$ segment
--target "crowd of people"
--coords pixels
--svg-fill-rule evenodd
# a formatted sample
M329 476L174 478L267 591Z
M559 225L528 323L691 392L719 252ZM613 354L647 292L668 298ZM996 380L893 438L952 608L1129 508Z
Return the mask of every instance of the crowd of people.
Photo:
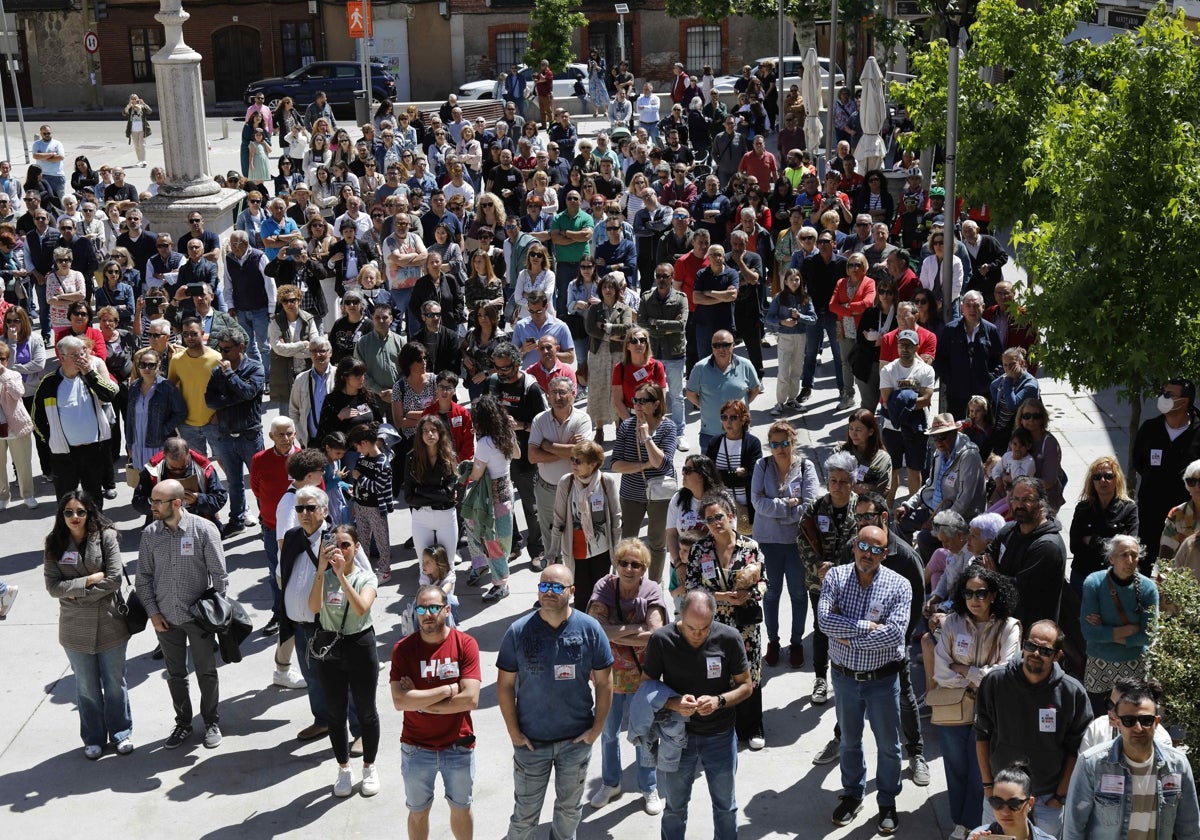
M35 509L34 455L57 500L45 546L45 589L60 602L60 641L74 670L85 757L135 751L124 671L133 591L156 634L176 718L163 746L177 749L194 735L187 662L198 678L204 747L222 743L215 648L193 605L228 585L223 545L257 524L273 603L263 633L275 637L273 684L306 692L312 717L300 739L329 738L337 767L334 796L351 796L360 755L359 793L380 792L377 632L371 605L392 576L397 550L413 549L421 572L388 673L393 706L404 714L401 765L411 837L426 836L436 775L442 775L456 838L471 837L480 647L458 624L463 589L481 586L484 606L505 598L522 551L539 576L537 608L508 625L498 654L498 704L514 749L513 838L533 836L552 770L556 778L552 837L573 837L581 818L592 743L601 741L602 784L587 803L598 810L622 795L621 731L637 745L637 789L667 840L683 840L696 766L704 767L718 839L736 837L738 743L758 752L771 743L761 688L775 668L803 669L810 606L813 705L836 704L837 727L814 763L840 762L842 790L831 820L846 826L861 812L866 786L863 728L874 733L878 832L896 832L901 779L930 784L923 740L929 716L945 762L954 840L989 833L1024 837L1200 837L1194 780L1161 724L1161 692L1146 670L1158 604L1153 561L1199 570L1200 420L1193 381L1173 378L1137 437L1137 501L1115 457L1098 458L1084 475L1067 545L1058 517L1069 483L1029 354L1038 333L1022 323L1000 244L969 219L946 256L941 188L924 189L910 157L904 193L893 200L881 169L861 173L844 141L822 179L795 140L796 110L773 116L761 79L737 93L750 107L727 114L718 94L677 65L670 118L640 99L594 138L581 137L565 110L522 119L523 99L506 96L499 119L467 121L452 100L436 115L385 103L371 124L341 129L321 96L303 114L286 98L275 113L258 101L247 111L243 169L222 180L245 191L227 243L194 211L179 235L155 230L121 171L77 158L70 179L48 125L23 187L0 163L0 315L0 470L12 459L21 499ZM103 513L122 469L145 516L133 589L126 589L116 529ZM800 416L823 400L847 415L845 435L819 463L799 439ZM763 392L771 343L778 373L765 437L752 433L752 404ZM944 305L937 277L943 259L954 261L954 301ZM130 100L128 132L143 143L149 110ZM394 546L388 521L397 510L412 524L410 542ZM1074 677L1063 669L1075 641L1085 656ZM0 584L0 615L10 610L18 588ZM828 337L829 377L815 376ZM792 623L779 627L785 583ZM630 98L622 83L608 109Z

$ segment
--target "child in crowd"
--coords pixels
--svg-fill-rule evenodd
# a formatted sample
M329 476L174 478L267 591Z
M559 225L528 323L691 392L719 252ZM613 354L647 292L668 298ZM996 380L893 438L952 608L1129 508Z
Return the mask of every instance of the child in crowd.
M347 441L359 453L359 458L349 477L353 480L353 517L360 536L360 543L376 564L380 582L385 583L390 580L390 535L387 517L393 505L391 454L379 441L379 422L370 422L353 427Z
M419 586L436 585L443 589L446 594L448 603L451 609L451 616L447 622L447 626L454 626L458 620L458 609L459 601L454 592L456 578L446 548L440 545L434 545L424 551L421 560L419 579Z
M1013 430L1009 448L992 471L991 476L996 482L994 494L994 503L987 511L1007 515L1009 507L1007 493L1015 479L1022 476L1032 476L1036 474L1035 460L1031 454L1033 443L1032 434L1023 427Z
M335 526L353 523L353 518L347 495L352 486L345 480L349 472L342 465L342 460L349 448L346 435L341 432L332 432L324 438L322 444L327 460L324 475L324 484L329 500L329 515L331 523Z

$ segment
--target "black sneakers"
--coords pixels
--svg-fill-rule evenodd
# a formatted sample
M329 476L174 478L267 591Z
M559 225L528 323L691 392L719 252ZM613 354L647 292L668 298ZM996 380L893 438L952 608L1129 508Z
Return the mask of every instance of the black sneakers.
M840 803L834 811L832 815L832 821L834 825L843 826L849 823L862 810L862 800L861 798L844 795L839 797Z
M192 734L193 730L191 726L181 726L177 725L172 731L166 740L164 745L166 749L176 749L187 741Z

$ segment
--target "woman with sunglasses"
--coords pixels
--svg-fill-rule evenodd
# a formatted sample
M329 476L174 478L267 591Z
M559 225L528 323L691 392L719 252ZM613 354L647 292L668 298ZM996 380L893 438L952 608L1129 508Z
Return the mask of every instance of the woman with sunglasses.
M235 229L247 233L250 246L260 250L264 247L261 234L261 228L268 215L264 209L264 196L259 190L251 189L247 192L245 208L239 213L235 222Z
M526 257L526 266L519 272L513 296L515 308L512 320L514 324L521 319L529 317L528 295L536 290L546 293L548 311L551 316L555 315L553 303L555 296L555 274L549 267L547 250L540 242L530 247Z
M93 345L92 354L103 361L107 361L108 347L100 330L91 325L93 314L91 308L85 300L81 299L72 303L67 307L68 317L68 325L54 329L54 337L56 343L64 337L73 336L84 340L91 341Z
M59 601L59 639L75 674L77 704L85 758L99 760L107 743L114 743L120 756L133 752L131 713L125 676L126 646L130 635L113 597L121 589L122 561L117 531L86 492L72 490L61 496L52 528L45 541L43 572L47 592Z
M635 395L633 416L619 424L612 455L611 470L622 475L620 495L622 508L622 538L636 537L647 517L649 523L647 539L651 550L650 578L661 582L665 563L665 530L668 507L678 488L673 462L678 440L678 431L673 421L665 415L666 407L664 390L656 384L648 383L639 386Z
M99 182L99 177L93 169L88 158L81 155L76 157L70 180L72 191L80 194L85 187L96 187Z
M916 321L919 326L932 333L939 339L944 325L939 309L939 299L929 290L920 288L912 295L912 300L916 305Z
M712 493L725 491L720 475L711 459L704 455L689 455L680 470L680 487L669 503L666 524L666 542L672 567L668 579L668 589L675 600L678 611L679 601L685 591L684 585L687 560L691 547L709 532L701 517L701 500Z
M481 304L476 311L476 325L469 330L463 345L463 362L468 392L474 402L483 392L485 380L494 372L492 352L501 344L511 340L511 332L500 326L501 308L493 302Z
M736 532L735 504L725 492L705 496L701 503L703 520L708 527L708 534L692 547L687 561L686 590L709 590L716 600L714 620L734 628L742 636L755 689L750 698L737 706L736 730L739 740L748 740L750 750L761 750L765 745L763 724L761 683L762 679L761 610L756 611L751 608L761 603L768 588L768 580L758 542Z
M763 605L768 641L764 662L772 667L778 664L780 655L779 606L786 580L790 600L792 624L790 632L789 663L792 668L800 668L804 662L803 639L808 607L808 595L805 582L805 568L799 552L800 520L807 505L816 500L819 493L819 484L815 464L798 451L798 437L795 429L785 421L775 421L768 431L768 456L754 461L750 495L755 514L752 534L763 555L768 584Z
M588 380L588 352L589 340L586 325L587 312L591 307L600 303L595 258L591 254L580 258L578 275L568 286L567 295L567 311L562 319L567 323L572 336L578 365L577 378L580 388L586 388Z
M624 539L612 550L616 568L615 573L607 574L596 583L586 607L587 613L601 623L608 635L614 660L612 668L613 695L601 739L602 785L589 802L593 808L601 808L621 793L622 765L620 755L620 735L629 707L641 684L646 646L650 636L667 623L666 604L659 583L645 578L650 558L645 544L639 539ZM638 789L643 795L646 814L660 814L664 805L657 792L657 780L654 762L645 763L642 745L636 747ZM582 442L577 448L596 445Z
M667 387L665 368L663 364L654 358L650 348L649 335L646 329L635 325L628 330L625 336L623 357L613 370L611 381L613 405L621 423L632 415L633 401L636 390L643 383L654 383L665 391Z
M621 530L621 506L616 475L601 471L604 455L603 449L593 441L581 441L572 447L570 456L571 470L557 485L553 516L553 528L547 557L563 563L572 571L575 581L575 609L587 611L594 586L609 575L614 565L612 549L617 543Z
M1018 652L1021 641L1021 625L1012 615L1016 594L1008 578L978 565L972 565L962 573L954 590L952 611L947 614L934 635L933 688L967 689L972 695L988 672L1009 662ZM944 760L952 821L960 838L965 835L966 827L980 822L984 792L976 750L976 737L972 721L949 725L936 725L936 729ZM992 782L998 786L1001 779L997 776Z
M1087 477L1071 521L1069 543L1072 556L1070 586L1081 596L1084 581L1089 575L1104 568L1103 542L1119 534L1137 536L1139 532L1139 517L1136 503L1129 497L1123 472L1116 458L1103 455L1088 466ZM1193 531L1196 500L1200 499L1200 479L1193 488L1193 501L1189 502L1193 509ZM1200 461L1192 463L1195 468L1191 475L1195 480L1200 478ZM1185 538L1175 535L1176 548ZM1159 556L1164 556L1160 545ZM1170 549L1172 557L1176 550Z
M994 821L971 830L967 840L974 840L991 835L1007 836L1017 840L1056 840L1055 836L1039 829L1030 819L1036 799L1033 793L1029 764L1017 761L1011 764L996 774L987 800L993 811Z
M136 305L133 289L123 278L122 266L114 259L107 259L102 266L102 282L95 290L96 305L100 309L111 307L117 313L118 327L123 330L128 330L132 327L134 310Z
M729 488L736 505L736 527L739 534L751 535L755 516L750 497L752 476L757 463L762 457L762 442L750 432L751 418L748 407L743 400L728 400L721 406L719 415L722 432L709 441L705 453L716 465L725 487Z
M864 255L856 253L849 256L846 263L846 276L838 280L828 307L829 313L837 318L838 349L844 373L845 387L837 409L844 410L854 406L854 381L859 385L861 407L874 410L878 404L878 390L874 395L874 402L867 402L871 397L869 383L854 375L851 357L857 347L857 338L863 316L875 303L875 280L867 275L868 265Z
M1034 441L1031 452L1035 460L1037 478L1041 479L1045 486L1047 502L1052 516L1064 505L1063 491L1066 481L1066 475L1061 466L1062 458L1061 446L1054 435L1048 431L1048 413L1045 405L1039 397L1029 397L1018 406L1014 425L1029 431Z
M72 269L73 257L71 249L64 247L58 247L53 250L54 269L45 276L45 290L46 302L50 309L50 324L56 334L62 334L71 329L73 322L69 315L70 304L84 301L86 289L85 279L81 273Z
M371 319L365 313L365 299L357 289L350 289L341 298L342 314L333 324L328 335L331 345L331 363L336 366L344 359L352 356L358 340L372 329Z
M485 489L490 493L492 522L474 518L469 510L464 509L464 523L472 567L467 583L472 586L479 585L485 575L490 574L493 586L481 597L484 602L490 603L508 597L509 553L512 545L514 497L510 471L511 462L521 457L520 447L511 424L511 420L495 397L483 396L474 401L472 414L477 440L475 458L467 480L468 487L472 482L485 482Z
M277 173L273 179L273 195L288 197L296 185L304 182L304 176L302 171L297 171L293 159L285 154L278 160Z
M380 737L380 725L376 702L379 662L371 609L377 595L379 583L376 574L356 564L356 555L359 550L358 533L354 525L341 525L334 529L334 543L323 543L308 600L309 611L316 614L319 628L340 633L335 657L316 661L316 669L325 698L330 742L339 768L332 794L342 799L353 794L354 778L349 763L349 740L347 732L349 702L352 694L362 736L363 762L360 792L365 798L379 793L380 783L375 763Z
M1147 676L1146 654L1152 641L1151 626L1158 614L1159 592L1154 581L1137 570L1144 551L1137 537L1121 534L1104 542L1106 568L1092 573L1084 580L1080 611L1080 625L1086 645L1087 659L1083 683L1092 701L1093 711L1097 716L1106 712L1105 702L1115 680L1123 677L1140 678Z
M136 299L142 294L143 280L141 272L134 264L134 260L127 248L115 246L108 250L109 259L116 261L121 271L121 281L127 284L132 289L135 301L135 313L136 311Z
M309 182L311 189L311 203L319 206L323 217L330 221L334 220L334 208L339 199L339 191L333 182L330 168L324 164L315 165L313 180Z
M597 376L588 378L589 388L587 396L587 410L596 428L596 441L603 444L605 424L615 423L619 426L631 416L628 412L623 417L615 408L615 399L624 399L620 389L621 381L601 372L616 371L622 356L624 339L634 323L634 312L621 298L620 274L612 273L604 276L598 283L599 302L590 306L585 314L585 328L590 339L587 360L588 372L597 371Z
M885 186L884 173L878 169L874 169L867 172L864 178L863 187L856 191L852 211L853 215L870 214L873 221L890 223L893 218L895 206L893 197Z
M468 328L474 328L477 324L477 314L483 305L493 305L500 311L504 305L504 282L502 277L496 274L494 263L487 252L478 250L471 254L464 290L464 301L468 315Z
M125 440L130 466L139 471L156 454L162 451L163 442L185 423L187 411L181 392L161 374L161 355L150 347L135 351L132 358L133 375L128 384L125 424Z

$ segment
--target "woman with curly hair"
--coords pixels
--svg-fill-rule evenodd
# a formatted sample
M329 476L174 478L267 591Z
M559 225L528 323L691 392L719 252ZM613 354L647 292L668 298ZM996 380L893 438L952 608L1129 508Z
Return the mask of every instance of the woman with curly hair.
M508 560L513 534L513 491L510 475L510 463L520 457L520 448L508 416L494 397L484 396L474 401L472 413L477 438L476 453L468 483L487 480L492 504L491 511L494 522L489 524L472 517L464 504L464 522L472 564L468 585L478 585L486 572L491 572L492 586L483 596L483 600L490 603L508 596Z

